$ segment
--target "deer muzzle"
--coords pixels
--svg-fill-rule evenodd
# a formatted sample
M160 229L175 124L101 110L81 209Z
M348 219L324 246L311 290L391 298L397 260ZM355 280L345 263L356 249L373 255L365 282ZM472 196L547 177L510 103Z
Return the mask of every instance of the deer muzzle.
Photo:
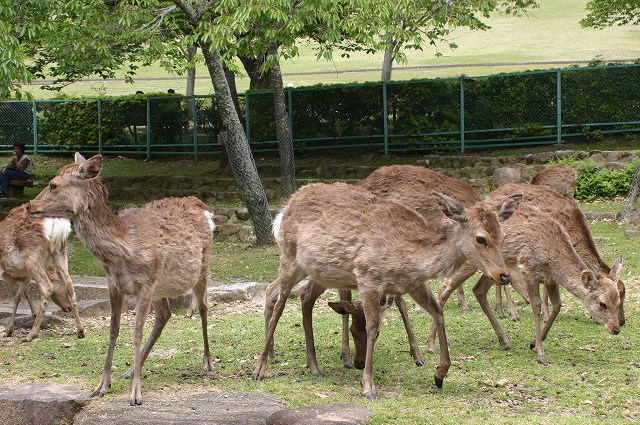
M504 286L505 285L509 285L511 281L511 279L510 275L502 274L500 276L500 284Z

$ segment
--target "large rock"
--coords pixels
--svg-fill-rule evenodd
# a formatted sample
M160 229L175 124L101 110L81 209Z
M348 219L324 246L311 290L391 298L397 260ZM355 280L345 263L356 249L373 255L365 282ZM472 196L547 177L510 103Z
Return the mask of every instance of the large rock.
M89 402L84 392L79 386L44 382L40 383L32 383L12 388L0 388L0 416L2 423L14 425L65 425L73 423L73 419L77 412Z

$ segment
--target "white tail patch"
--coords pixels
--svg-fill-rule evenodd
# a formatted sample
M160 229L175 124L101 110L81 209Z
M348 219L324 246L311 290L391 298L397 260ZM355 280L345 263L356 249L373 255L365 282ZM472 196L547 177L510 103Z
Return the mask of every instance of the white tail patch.
M64 218L52 218L48 217L43 220L43 224L45 236L50 243L50 247L52 251L63 244L67 239L71 231L71 225L69 220Z
M272 231L275 239L278 241L278 234L280 233L280 229L284 215L284 210L277 214L272 226Z
M214 222L213 219L213 213L209 211L204 211L205 218L206 218L212 231L214 231L216 227Z

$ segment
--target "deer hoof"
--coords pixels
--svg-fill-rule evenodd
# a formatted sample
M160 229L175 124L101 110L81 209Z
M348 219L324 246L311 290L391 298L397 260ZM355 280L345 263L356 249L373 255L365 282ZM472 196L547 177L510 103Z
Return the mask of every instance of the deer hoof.
M131 397L130 400L130 406L142 405L142 397Z
M351 363L345 363L343 364L344 368L351 369L355 369L355 366Z
M252 379L255 381L260 381L264 379L264 376L260 374L255 373L252 375Z
M437 388L442 389L443 385L443 378L439 378L436 376L434 376L434 380L437 387Z
M420 359L419 360L415 360L414 362L416 366L421 367L425 365L425 364L424 360Z
M371 400L375 400L377 397L376 393L375 392L371 392L369 393L365 393L364 395L367 399Z
M544 359L537 359L537 363L544 366L548 366L549 363L543 358Z
M77 331L77 338L81 339L86 337L85 336L85 335L84 331Z
M521 321L520 317L513 317L512 320L514 322L519 322Z

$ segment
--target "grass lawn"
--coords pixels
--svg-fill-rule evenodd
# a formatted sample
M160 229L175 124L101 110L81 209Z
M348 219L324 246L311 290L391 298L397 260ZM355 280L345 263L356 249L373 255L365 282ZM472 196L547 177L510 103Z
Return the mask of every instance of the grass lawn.
M631 25L608 28L603 30L583 29L578 23L586 14L585 6L588 0L542 0L538 9L531 10L525 17L504 16L496 13L487 22L492 28L486 31L473 31L463 28L454 29L450 37L459 47L453 51L444 45L437 47L425 46L423 51L407 50L408 63L404 65L395 64L392 79L399 80L426 78L493 75L498 73L562 67L595 60L636 60L640 58L640 45L637 41L639 28ZM302 43L300 47L300 56L281 63L285 85L292 84L297 87L319 84L338 84L380 80L382 54L370 55L354 53L347 58L336 51L332 62L315 60L314 46ZM64 89L63 93L73 96L95 96L102 94L113 96L133 94L138 90L148 93L155 92L165 93L171 87L179 93L184 93L185 77L169 74L156 65L140 68L135 84L124 83L124 74L118 80L87 80L72 84ZM204 95L213 93L212 84L205 67L202 63L197 69L196 94ZM55 94L40 89L35 84L31 91L37 99L50 99ZM242 72L237 79L238 91L242 92L248 89L249 79ZM440 57L435 56L437 51L441 53Z

